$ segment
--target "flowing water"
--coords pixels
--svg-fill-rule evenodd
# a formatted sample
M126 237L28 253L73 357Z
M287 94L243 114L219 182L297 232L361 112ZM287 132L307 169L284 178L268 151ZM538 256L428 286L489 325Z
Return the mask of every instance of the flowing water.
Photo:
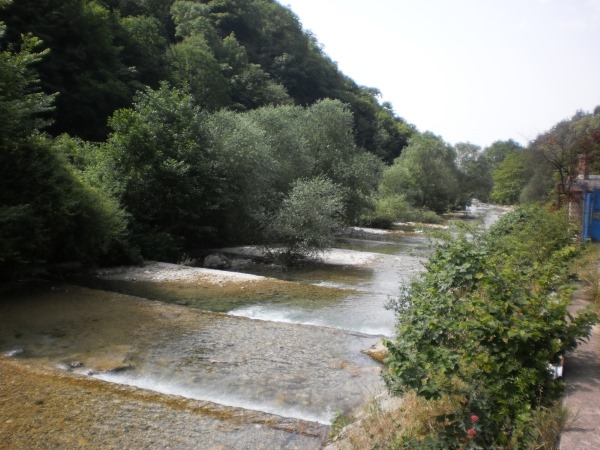
M336 413L354 411L383 389L379 364L360 352L394 334L394 316L385 307L386 301L421 270L429 248L426 238L420 233L399 233L350 235L340 239L340 260L291 270L250 263L235 268L241 271L270 277L242 284L215 284L163 281L87 279L84 286L65 285L4 299L0 304L0 353L37 365L73 372L89 379L127 385L162 394L210 402L221 407L242 409L249 424L259 412L304 423L329 424ZM293 432L294 439L267 436L259 448L316 448L323 437L317 432L309 445L302 433ZM228 443L226 448L258 448L244 440Z

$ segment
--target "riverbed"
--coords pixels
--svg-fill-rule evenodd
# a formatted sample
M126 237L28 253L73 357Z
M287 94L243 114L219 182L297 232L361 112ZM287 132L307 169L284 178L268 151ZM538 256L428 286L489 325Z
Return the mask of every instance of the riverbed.
M208 449L261 448L319 448L325 439L329 425L337 413L352 414L383 389L380 364L362 353L384 337L394 337L394 314L385 308L387 300L421 271L431 248L425 233L412 225L393 232L355 229L339 239L339 247L325 253L319 261L294 270L252 262L249 254L258 250L247 247L220 250L245 262L226 272L152 262L143 267L103 269L76 283L44 285L32 291L15 294L0 301L0 420L0 447L15 448L83 447L122 448L204 448Z

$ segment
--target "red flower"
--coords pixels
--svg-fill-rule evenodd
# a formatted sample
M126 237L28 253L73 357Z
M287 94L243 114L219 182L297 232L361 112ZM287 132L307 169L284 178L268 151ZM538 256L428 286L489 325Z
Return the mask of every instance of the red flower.
M476 434L476 430L474 429L470 429L468 430L467 431L467 436L469 439L473 439L474 438Z
M478 417L477 415L472 415L470 418L472 422L477 422L479 418Z

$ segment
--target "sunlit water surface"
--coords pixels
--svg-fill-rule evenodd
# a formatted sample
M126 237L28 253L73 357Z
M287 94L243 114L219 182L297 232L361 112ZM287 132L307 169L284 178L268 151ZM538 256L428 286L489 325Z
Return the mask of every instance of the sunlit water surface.
M355 252L370 252L377 255L366 265L318 264L283 271L280 267L251 264L235 269L282 280L289 283L267 281L237 288L208 289L200 285L132 281L87 280L87 287L62 286L3 299L0 303L0 352L117 383L128 384L163 393L210 401L328 424L335 414L356 408L383 389L379 364L360 352L378 342L382 336L394 336L394 315L384 307L389 298L398 294L399 289L422 271L424 258L431 250L425 235L397 233L343 237L339 246ZM489 224L489 209L473 208L471 214L482 214Z

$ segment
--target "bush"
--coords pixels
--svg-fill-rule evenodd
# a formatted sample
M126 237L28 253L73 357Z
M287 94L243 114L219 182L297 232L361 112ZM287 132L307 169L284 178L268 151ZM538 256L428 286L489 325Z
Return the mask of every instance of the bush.
M268 226L273 241L284 245L282 256L287 263L299 258L316 255L334 244L336 233L343 227L343 200L339 192L339 187L324 177L318 177L310 180L300 180L295 183L289 195L284 199L280 208L271 222Z
M553 233L548 233L547 226L563 222L561 213L550 213L540 208L535 210L519 210L508 214L491 232L470 239L460 236L441 245L429 262L424 277L414 282L391 306L397 311L399 340L387 344L390 354L386 361L389 368L385 380L392 393L414 392L427 400L449 398L456 407L437 416L429 435L416 437L436 448L525 448L534 437L531 425L534 418L556 401L561 393L562 381L553 379L547 364L557 362L561 355L575 348L578 342L588 336L596 317L589 311L572 318L566 309L569 302L566 265L576 250L567 245L569 241L568 228L560 227ZM536 246L545 249L537 253L529 250ZM526 257L527 264L519 263Z
M375 210L371 215L364 217L361 221L361 225L385 229L392 229L395 222L441 223L442 218L432 211L426 209L416 208L410 205L403 194L389 194L380 197L376 201Z

